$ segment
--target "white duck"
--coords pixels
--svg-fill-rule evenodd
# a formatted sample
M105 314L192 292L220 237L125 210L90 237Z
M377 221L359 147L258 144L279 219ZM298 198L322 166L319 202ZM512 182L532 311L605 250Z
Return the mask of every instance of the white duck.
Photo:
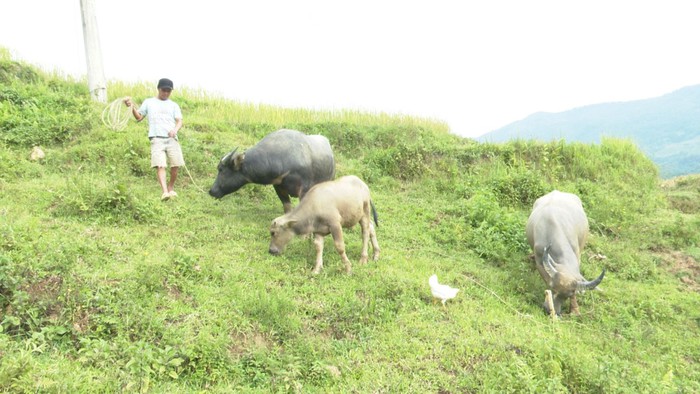
M459 289L450 287L450 286L438 283L438 278L434 273L429 279L429 283L434 300L436 299L440 299L442 303L443 307L445 307L445 302L449 299L451 299L455 297L459 291Z

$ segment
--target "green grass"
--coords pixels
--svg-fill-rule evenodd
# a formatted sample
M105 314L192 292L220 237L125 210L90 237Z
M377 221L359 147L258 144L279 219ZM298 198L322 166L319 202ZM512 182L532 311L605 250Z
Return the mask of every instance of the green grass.
M181 103L186 120L181 139L191 178L184 171L178 182L178 199L163 203L149 161L145 125L132 122L120 133L104 127L99 120L102 107L88 102L84 83L45 73L0 55L0 81L7 98L22 94L46 105L0 98L0 291L0 392L322 392L583 392L700 392L699 285L700 216L695 206L700 192L693 178L662 188L655 166L629 141L609 139L598 145L517 141L505 144L481 144L449 134L443 122L380 114L294 110L236 103L185 88L176 90L173 99ZM353 262L353 275L346 275L329 238L326 242L323 273L311 276L316 252L310 240L295 239L281 257L268 255L270 221L283 212L272 188L252 184L217 202L204 192L215 179L218 159L235 146L248 147L280 126L326 135L335 149L338 175L357 174L369 184L380 222L377 232L382 254L379 261L359 266L360 228L345 231L348 256ZM578 297L582 315L552 322L540 309L545 287L528 256L523 227L535 198L554 188L579 194L591 221L591 237L582 259L582 272L590 279L606 268L602 289ZM427 281L434 272L444 282L462 289L445 310L432 302ZM153 93L149 85L111 82L110 99L131 95L139 102ZM41 133L42 122L60 113L71 133ZM28 159L32 145L40 143L47 157L38 163ZM63 101L52 98L50 86L59 86Z

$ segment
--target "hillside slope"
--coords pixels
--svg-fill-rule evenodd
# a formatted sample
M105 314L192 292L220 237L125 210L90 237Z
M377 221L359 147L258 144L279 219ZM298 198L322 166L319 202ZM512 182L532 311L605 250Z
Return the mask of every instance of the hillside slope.
M643 100L592 105L558 113L537 113L482 136L479 141L502 142L517 138L528 139L532 138L544 141L562 138L568 141L593 142L600 142L602 137L628 138L635 142L660 168L662 176L666 178L700 172L700 101L700 85L684 88L660 97Z
M145 124L130 122L123 131L108 130L98 119L103 107L89 102L86 84L50 75L0 56L0 392L133 392L166 393L297 392L312 393L421 392L700 392L700 267L700 186L693 176L660 187L657 169L631 142L606 138L599 144L518 141L501 144L478 143L449 134L442 123L367 114L322 113L246 105L179 89L172 96L183 108L185 126L179 134L188 166L178 182L178 197L163 203L149 161ZM336 154L337 175L357 174L368 183L380 218L377 234L382 253L380 260L359 266L360 229L345 230L346 251L353 264L353 275L347 275L330 239L326 239L323 273L313 277L315 250L311 241L297 238L277 257L268 254L270 221L282 214L281 204L270 186L249 185L217 202L206 194L220 158L236 146L245 149L279 126L327 135ZM578 297L581 314L552 321L541 309L545 287L532 262L523 229L534 199L554 188L579 194L590 219L591 235L582 256L582 273L589 278L607 268L601 291L584 293ZM427 279L432 275L461 291L444 308L433 303ZM150 86L111 83L110 100L129 95L139 102L155 93ZM39 142L47 157L30 160L31 147Z

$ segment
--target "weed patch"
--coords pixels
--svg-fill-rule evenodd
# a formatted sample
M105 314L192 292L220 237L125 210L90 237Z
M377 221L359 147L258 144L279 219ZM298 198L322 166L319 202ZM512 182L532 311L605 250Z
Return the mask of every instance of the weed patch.
M157 202L149 201L141 196L136 195L129 190L123 182L111 185L96 181L94 178L79 178L68 182L64 191L57 193L52 204L52 210L55 215L61 217L71 217L82 220L95 221L108 224L141 223L150 223L157 219L163 210Z

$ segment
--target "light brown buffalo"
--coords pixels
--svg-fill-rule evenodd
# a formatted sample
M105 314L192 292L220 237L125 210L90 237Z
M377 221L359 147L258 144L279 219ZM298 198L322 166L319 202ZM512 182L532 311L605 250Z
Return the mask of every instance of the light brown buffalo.
M584 291L593 289L602 281L605 274L605 269L598 278L592 281L588 281L580 274L580 256L588 235L588 220L579 197L573 194L561 192L555 190L537 199L533 206L533 210L527 221L526 230L527 239L535 255L536 266L540 274L552 291L554 308L557 315L561 315L561 306L566 299L571 298L571 313L578 314L578 306L576 300L576 294ZM549 313L549 307L545 302L544 309Z
M324 236L331 234L337 251L340 255L347 273L351 273L351 264L346 254L342 228L349 228L359 223L362 229L362 252L360 260L360 265L366 263L368 259L368 243L371 239L374 253L373 260L378 260L380 250L376 237L375 229L371 222L370 214L374 216L375 225L377 221L376 212L370 198L370 192L368 186L356 176L345 176L336 180L323 182L313 186L294 209L288 213L273 220L270 229L271 238L269 252L274 255L281 254L289 241L296 235L305 235L313 233L317 253L314 274L320 273L323 265L322 257L324 242Z

